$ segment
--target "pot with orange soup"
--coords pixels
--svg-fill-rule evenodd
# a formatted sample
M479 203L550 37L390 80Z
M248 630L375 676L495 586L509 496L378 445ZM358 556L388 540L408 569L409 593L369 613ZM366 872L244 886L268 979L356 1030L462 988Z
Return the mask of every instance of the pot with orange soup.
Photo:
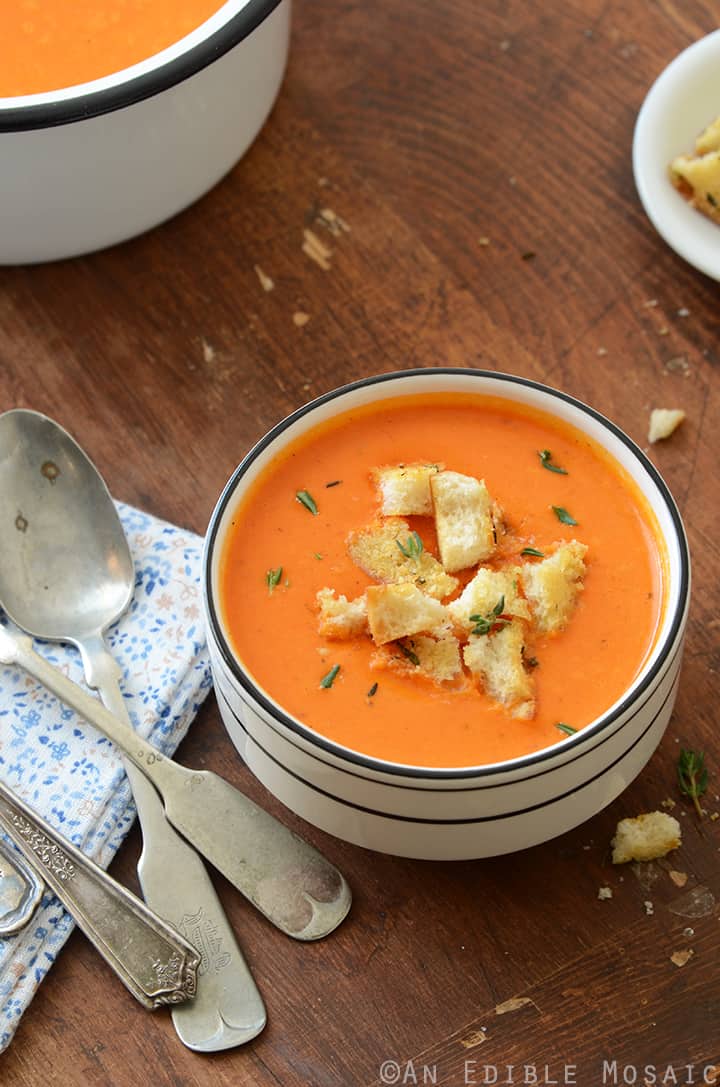
M239 159L263 125L280 87L288 54L291 0L121 0L16 0L3 14L0 63L0 265L52 260L91 251L129 238L176 214L211 188Z
M591 408L555 390L518 377L472 370L435 369L384 375L335 390L300 409L273 429L242 461L217 504L207 535L205 601L208 636L218 701L229 735L251 769L293 811L339 837L375 850L428 859L474 858L520 850L566 831L608 805L648 762L669 721L677 685L689 595L689 555L678 509L656 469L629 438Z

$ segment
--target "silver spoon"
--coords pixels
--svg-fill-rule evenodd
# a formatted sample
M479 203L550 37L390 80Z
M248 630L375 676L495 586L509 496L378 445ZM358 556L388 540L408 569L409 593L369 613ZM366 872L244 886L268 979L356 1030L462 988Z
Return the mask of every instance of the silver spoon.
M28 867L50 887L97 950L136 999L151 1011L168 1003L174 1005L194 997L200 956L187 940L65 838L59 834L26 805L5 785L0 782L0 826L22 851Z
M42 897L43 884L30 866L17 851L0 840L0 939L13 934L23 928L31 918Z
M133 730L33 652L29 641L0 629L0 660L21 665L102 731L150 779L163 797L167 819L279 928L296 939L318 939L328 934L346 917L352 899L345 879L320 853L214 773L186 770L140 739ZM82 505L93 502L82 494L93 489L98 502L98 484L105 502L110 500L97 472L73 440L57 425L35 412L16 411L0 416L0 538L4 539L0 567L0 599L12 615L21 616L25 600L67 592L69 563L60 576L56 567L63 552L86 551L86 545L74 526L88 517ZM85 620L76 641L96 639L110 608L95 585L87 584L87 557L77 568L77 598L86 600L81 610ZM105 527L105 536L93 535L107 548L106 569L119 563L118 538ZM50 427L42 442L36 432L33 442L28 441L26 427ZM44 578L28 577L32 570L43 570ZM73 485L72 475L84 478L82 486ZM67 631L57 630L53 636L67 640ZM120 607L112 588L113 607ZM68 504L72 501L76 507L69 516Z
M0 526L4 537L0 565L0 600L14 623L39 638L72 643L81 651L87 684L98 691L105 705L119 718L131 724L119 684L120 668L105 646L104 631L126 611L134 591L134 563L120 519L101 476L74 440L50 419L37 413L17 409L0 416ZM265 1007L200 856L169 826L156 790L133 765L125 762L143 832L143 848L137 869L145 900L197 946L202 958L195 1001L172 1009L173 1021L179 1037L188 1047L207 1052L245 1043L261 1031L266 1023Z

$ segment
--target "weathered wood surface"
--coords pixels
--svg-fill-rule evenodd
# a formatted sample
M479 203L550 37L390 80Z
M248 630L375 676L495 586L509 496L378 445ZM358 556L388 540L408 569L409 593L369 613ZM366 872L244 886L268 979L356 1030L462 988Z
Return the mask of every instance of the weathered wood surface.
M650 451L681 505L693 549L695 591L682 684L672 727L646 771L610 809L566 837L516 856L476 863L428 864L375 855L302 827L348 874L356 895L352 918L333 938L312 947L281 939L221 881L220 892L266 997L271 1021L263 1035L246 1049L208 1058L184 1050L165 1015L149 1016L134 1004L79 935L72 938L28 1011L0 1066L3 1087L87 1085L357 1087L384 1082L497 1083L522 1082L567 1082L653 1082L697 1082L720 1058L720 926L718 922L720 823L678 807L686 838L672 865L689 874L683 889L658 865L656 883L610 866L607 848L616 820L674 797L678 743L707 750L711 780L707 808L720 811L720 743L715 725L718 687L718 490L720 379L718 286L680 261L655 234L637 203L629 152L635 115L652 80L679 50L716 26L710 3L635 0L521 2L316 0L297 4L291 65L279 102L258 141L238 167L201 203L146 237L104 253L54 266L0 270L0 407L31 406L57 418L83 442L118 497L202 532L225 480L248 446L290 409L341 382L380 371L437 364L491 367L543 379L591 402L644 444L651 406L684 407L688 420L670 441ZM180 758L221 772L295 826L301 826L257 785L233 752L211 698L181 749ZM302 252L303 228L311 228L332 251L327 271ZM112 868L133 886L136 835ZM323 206L337 212L351 228L335 237L317 219ZM683 968L669 957L682 948L695 953ZM528 997L516 1010L496 1014L497 1004ZM612 886L613 899L598 901L598 886ZM264 291L255 265L275 282Z

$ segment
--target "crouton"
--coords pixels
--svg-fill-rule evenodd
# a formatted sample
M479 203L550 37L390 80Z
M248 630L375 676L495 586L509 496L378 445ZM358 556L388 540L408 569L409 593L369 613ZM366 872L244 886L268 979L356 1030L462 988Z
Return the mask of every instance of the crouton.
M714 221L720 224L720 150L710 150L698 156L682 155L673 160L670 169L670 178L673 184L693 207Z
M457 627L468 632L475 624L469 617L477 615L488 616L502 599L503 602L502 614L524 619L530 619L530 613L527 602L518 593L519 569L515 567L499 571L483 567L466 586L461 595L447 606L448 613Z
M424 676L439 684L446 683L457 679L462 673L459 642L451 633L444 633L438 636L419 634L394 643L383 645L373 657L371 667L376 668L387 668L401 673Z
M319 633L327 638L336 639L349 639L368 633L367 610L367 602L364 595L350 601L343 595L338 595L332 588L322 588L316 595L319 608Z
M492 513L493 504L484 482L455 472L443 471L429 477L441 562L446 571L450 573L466 568L489 557L495 548L495 535Z
M471 636L463 652L465 663L475 678L480 681L490 698L502 704L509 709L512 715L519 718L531 718L535 713L534 686L532 678L525 670L523 662L523 649L525 636L524 625L520 620L515 620L489 635Z
M400 518L388 518L364 529L350 534L347 541L348 551L354 562L372 578L383 583L413 583L430 596L441 599L451 594L457 588L458 580L448 575L435 557L424 550L417 554L407 555L398 544L398 540L406 549L410 531L408 523Z
M648 441L652 443L669 437L683 421L686 416L684 411L680 409L655 409L651 411L648 436Z
M441 468L436 464L408 464L391 467L382 467L372 471L372 477L380 493L382 514L396 516L424 515L428 516L432 514L432 502L429 484L431 475L436 474Z
M443 605L410 583L393 585L371 586L367 589L367 618L372 639L379 645L421 632L427 632L447 624L447 612Z
M611 843L613 848L612 863L619 864L634 861L646 861L662 857L681 844L681 828L677 820L665 812L656 811L621 820L617 824L615 835Z
M586 545L574 540L559 545L553 554L541 562L524 564L519 569L520 582L531 608L537 629L542 632L550 632L562 630L568 621L583 586L582 579L585 573L585 563Z
M696 154L703 155L711 151L716 151L720 150L720 115L703 131L696 141L695 148Z

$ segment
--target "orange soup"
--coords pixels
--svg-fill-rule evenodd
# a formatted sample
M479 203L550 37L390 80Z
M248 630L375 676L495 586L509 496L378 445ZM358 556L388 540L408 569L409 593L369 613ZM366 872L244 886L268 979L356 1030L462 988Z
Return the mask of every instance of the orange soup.
M10 97L51 91L72 86L112 74L156 54L197 28L222 6L221 0L74 0L9 0L3 6L0 42L0 97Z
M603 450L581 432L538 411L493 398L461 394L421 395L384 401L336 417L291 444L259 475L235 514L221 558L219 592L223 619L233 648L253 679L292 716L337 743L370 756L405 764L448 768L490 764L550 746L594 720L620 697L640 671L653 646L662 616L665 557L651 510L633 482ZM454 581L435 594L449 610L481 570L484 578L511 571L507 590L466 621L459 672L451 682L433 680L417 665L420 642L406 637L380 645L377 629L345 637L329 636L319 613L318 592L326 589L361 603L378 594L378 579L357 563L357 534L383 524L375 468L428 464L452 481L466 476L485 483L497 521L493 553L467 570L455 570ZM535 569L565 546L582 554L582 582L573 582L572 612L559 629L544 629L532 595L531 566ZM524 630L521 663L533 696L513 709L499 701L490 673L473 671L469 643L484 653L498 646L514 625ZM440 507L435 495L434 515L407 515L397 539L397 561L407 570L414 561L437 566ZM427 590L424 576L414 580Z

